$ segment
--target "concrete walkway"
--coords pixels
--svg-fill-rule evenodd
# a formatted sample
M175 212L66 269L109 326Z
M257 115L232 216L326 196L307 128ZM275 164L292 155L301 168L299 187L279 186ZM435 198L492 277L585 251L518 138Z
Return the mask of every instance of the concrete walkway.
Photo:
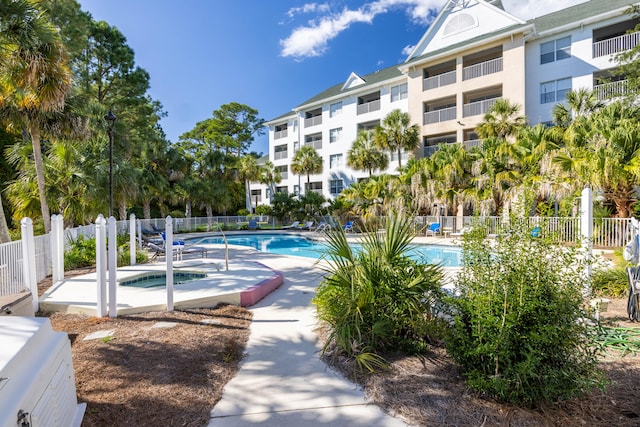
M225 386L222 398L212 411L209 426L217 427L250 426L256 425L285 427L318 426L407 426L404 422L383 413L377 406L368 404L361 389L325 365L319 358L320 349L314 331L316 325L315 310L311 303L316 287L322 279L322 272L309 259L264 254L253 251L232 251L231 259L252 259L284 273L285 281L282 286L251 308L253 319L245 358L242 362L238 375Z

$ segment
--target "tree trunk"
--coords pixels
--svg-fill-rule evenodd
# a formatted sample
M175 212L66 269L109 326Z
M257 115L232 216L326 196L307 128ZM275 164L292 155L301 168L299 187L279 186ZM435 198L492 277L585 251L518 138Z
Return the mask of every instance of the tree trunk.
M191 218L192 214L192 205L191 200L187 200L186 202L185 211L185 217L187 218Z
M46 198L46 193L44 169L44 165L41 148L40 131L39 127L29 120L29 132L31 137L36 174L38 191L41 207L41 211L43 219L45 234L48 234L51 230L50 213Z
M123 200L120 204L119 209L119 214L120 220L127 220L127 211L126 204Z
M150 200L146 200L146 198L143 202L143 214L145 219L151 219L151 215Z
M397 151L398 157L399 171L400 171L402 167L401 160L401 148L399 147Z
M247 212L252 213L252 204L250 188L250 184L249 179L245 180L245 190L246 194L245 203L245 208L249 211Z
M11 239L6 220L5 214L3 208L1 194L0 197L0 243L6 243L11 241Z

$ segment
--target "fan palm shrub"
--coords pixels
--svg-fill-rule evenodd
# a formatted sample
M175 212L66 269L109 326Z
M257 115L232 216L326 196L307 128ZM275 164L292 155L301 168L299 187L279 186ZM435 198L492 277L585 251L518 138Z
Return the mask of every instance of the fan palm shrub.
M388 218L384 233L369 231L362 236L361 249L355 250L350 246L342 229L330 231L327 236L328 247L324 256L326 277L319 287L315 300L319 318L330 326L330 332L323 350L331 349L334 355L343 355L354 359L361 369L372 371L385 365L382 353L392 350L420 351L426 346L434 333L437 320L435 310L439 300L442 277L441 267L410 258L414 233L411 221L396 214Z

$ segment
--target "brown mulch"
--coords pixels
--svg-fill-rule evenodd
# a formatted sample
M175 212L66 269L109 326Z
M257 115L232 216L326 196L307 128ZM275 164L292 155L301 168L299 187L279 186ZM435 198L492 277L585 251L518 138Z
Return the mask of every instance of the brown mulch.
M433 347L425 356L387 356L391 366L390 371L362 376L353 379L363 386L370 401L413 426L488 426L540 427L545 426L580 427L610 426L623 427L640 426L640 353L622 356L619 352L610 351L600 365L611 382L604 392L595 390L582 399L575 399L550 405L536 410L526 409L498 402L467 388L460 370L442 347ZM640 329L640 324L627 321L626 299L614 299L607 312L602 314L602 325L629 327ZM348 377L353 377L354 369L353 364L340 361L334 366Z
M205 426L209 419L209 413L221 396L223 387L236 373L248 338L251 315L248 310L233 306L225 306L213 309L149 313L100 319L85 316L55 313L48 315L55 329L68 332L71 340L78 399L88 404L82 426L128 426L132 425ZM502 404L471 391L466 386L459 370L442 348L434 347L427 355L390 357L391 371L359 378L371 402L415 426L622 426L640 426L640 355L612 353L600 363L611 382L605 392L595 391L582 399L576 399L533 410ZM626 299L615 299L603 316L603 323L628 327L640 327L626 319ZM86 335L97 330L114 330L113 338L84 341ZM157 322L176 322L173 328L151 328ZM351 365L336 366L349 376L353 371ZM40 282L40 291L45 290L51 283Z
M210 417L210 412L221 397L224 385L236 374L249 334L251 313L244 308L233 306L223 306L213 309L197 309L182 311L133 314L111 319L59 313L39 313L49 317L55 330L68 332L71 343L78 401L88 403L82 426L206 426ZM83 340L89 333L106 330L113 331L113 338ZM39 286L41 293L49 286L43 281ZM84 274L91 269L75 273Z

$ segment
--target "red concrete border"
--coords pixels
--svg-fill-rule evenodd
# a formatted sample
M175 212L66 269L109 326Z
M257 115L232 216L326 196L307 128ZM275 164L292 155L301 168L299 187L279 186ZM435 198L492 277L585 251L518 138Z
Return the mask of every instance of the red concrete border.
M245 290L240 292L240 306L245 307L250 306L255 304L267 295L276 289L284 283L284 276L281 272L274 270L263 264L256 262L254 263L274 272L272 276Z

